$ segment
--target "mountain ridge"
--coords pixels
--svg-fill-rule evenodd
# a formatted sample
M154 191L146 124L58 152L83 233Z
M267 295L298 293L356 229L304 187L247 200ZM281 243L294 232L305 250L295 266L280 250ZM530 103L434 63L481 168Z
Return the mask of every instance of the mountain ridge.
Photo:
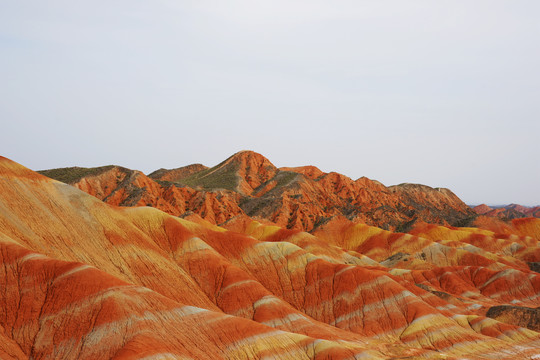
M377 181L363 176L356 180L335 172L325 173L314 166L288 167L278 168L262 155L252 151L244 150L229 157L214 167L195 164L171 170L158 169L147 176L139 172L140 181L133 180L131 184L118 184L122 189L114 190L123 201L101 196L91 187L102 187L98 181L89 181L112 169L95 168L102 172L96 175L89 169L87 178L78 178L72 184L105 201L123 206L144 205L155 206L176 216L190 210L218 225L234 216L245 214L252 217L261 217L285 227L311 231L315 229L316 225L335 215L342 215L355 222L363 222L377 226L386 226L389 230L405 229L418 221L453 225L472 217L476 214L450 190L442 188L432 188L426 185L406 183L387 187ZM195 206L186 206L194 196L208 200L213 211L205 211ZM41 172L62 180L62 169L53 169ZM227 215L216 218L216 211L224 205L228 210ZM108 188L115 185L109 181Z
M485 204L482 204L472 207L477 214L486 216L491 217L499 218L505 220L510 220L519 218L530 217L540 218L540 206L525 206L517 204L500 205L494 206L489 206Z

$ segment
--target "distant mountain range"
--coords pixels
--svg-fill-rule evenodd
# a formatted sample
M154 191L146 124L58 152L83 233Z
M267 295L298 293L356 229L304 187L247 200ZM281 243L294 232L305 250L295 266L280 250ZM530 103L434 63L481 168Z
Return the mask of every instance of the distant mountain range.
M44 175L72 185L110 204L124 206L151 206L176 216L195 213L214 224L223 224L238 216L247 216L265 219L285 228L312 231L335 218L342 217L356 223L364 223L389 230L406 231L419 221L443 225L461 225L474 218L477 214L448 189L406 183L387 187L377 181L363 177L356 180L335 172L325 173L313 166L291 167L278 168L262 155L252 151L241 151L231 156L219 164L210 168L200 164L195 164L169 170L160 169L148 175L119 166L107 166L95 168L65 168L39 171Z
M477 214L486 216L495 217L506 220L517 219L515 218L533 217L540 218L540 206L528 207L516 204L505 205L499 206L489 206L485 204L481 204L473 207L473 209Z

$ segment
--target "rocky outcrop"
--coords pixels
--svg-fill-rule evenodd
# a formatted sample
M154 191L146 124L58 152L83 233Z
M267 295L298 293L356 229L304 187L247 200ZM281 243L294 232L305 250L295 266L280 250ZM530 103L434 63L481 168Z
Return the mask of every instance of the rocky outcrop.
M485 204L481 204L481 205L474 206L472 209L478 214L481 215L483 215L493 210L492 208Z

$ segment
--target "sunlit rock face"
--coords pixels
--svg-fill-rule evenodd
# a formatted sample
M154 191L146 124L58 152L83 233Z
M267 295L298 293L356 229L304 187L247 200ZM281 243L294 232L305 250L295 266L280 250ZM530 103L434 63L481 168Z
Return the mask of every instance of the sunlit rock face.
M226 208L214 208L214 218L197 210L207 205L204 201L183 213L157 209L167 190L181 192L184 205L194 196L214 196L219 207L228 196L241 204L266 196L281 185L272 185L272 180L309 187L330 187L336 197L354 197L356 184L373 186L390 203L406 196L438 207L438 195L428 195L435 190L443 200L453 196L445 191L405 185L395 191L366 179L353 181L338 174L322 174L311 168L280 170L253 154L239 153L213 170L229 174L223 167L250 167L232 187L221 190L171 185L130 170L114 167L71 181L79 188L40 175L3 157L0 161L0 359L166 359L379 359L406 358L446 359L534 359L540 352L537 311L540 304L540 276L529 264L540 263L540 219L518 219L504 225L485 221L476 226L460 227L417 221L406 232L394 232L357 221L337 212L310 229L299 226L284 226L280 218L252 218L244 208L231 215ZM140 199L127 196L129 185L145 190ZM156 201L154 208L142 205L150 198ZM173 175L188 178L201 172Z

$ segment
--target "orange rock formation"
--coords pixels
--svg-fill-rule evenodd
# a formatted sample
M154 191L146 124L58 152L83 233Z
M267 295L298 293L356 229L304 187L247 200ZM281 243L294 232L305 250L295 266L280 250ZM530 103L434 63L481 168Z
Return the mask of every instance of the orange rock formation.
M296 228L288 229L266 220L255 221L243 213L229 217L222 228L194 213L182 219L150 207L120 207L109 204L74 187L47 178L5 158L0 158L0 357L11 359L49 358L82 359L186 358L191 359L349 359L354 358L387 359L402 357L436 359L534 359L539 355L540 337L532 310L540 307L540 275L530 269L530 263L539 262L540 219L517 219L510 228L514 233L498 234L489 230L469 227L463 228L416 222L410 234L392 232L350 220L340 213L319 224L311 234ZM167 188L139 173L109 166L100 173L72 182L107 199L116 199L117 204L163 199L163 190L205 193L206 189ZM302 180L302 186L331 185L336 198L356 195L354 182L338 174L323 174L310 184L303 175L277 170L255 159L238 162L233 157L225 163L250 167L225 194L244 196L251 188L254 199L271 181ZM129 196L128 183L147 191L138 198ZM371 185L390 199L401 196L375 183ZM212 185L207 171L204 186ZM415 199L424 195L410 194Z
M160 169L147 177L140 172L114 166L79 171L77 176L65 176L73 172L73 168L42 171L43 174L71 184L92 195L110 204L125 206L153 206L175 216L191 211L214 224L222 224L234 216L241 215L266 219L287 228L311 231L335 216L344 216L354 222L361 222L393 230L408 230L417 220L445 225L457 223L476 214L448 189L432 188L424 185L408 184L387 187L376 181L363 177L355 181L338 173L325 173L312 166L278 169L268 159L252 151L241 151L211 169L198 164L172 170Z

